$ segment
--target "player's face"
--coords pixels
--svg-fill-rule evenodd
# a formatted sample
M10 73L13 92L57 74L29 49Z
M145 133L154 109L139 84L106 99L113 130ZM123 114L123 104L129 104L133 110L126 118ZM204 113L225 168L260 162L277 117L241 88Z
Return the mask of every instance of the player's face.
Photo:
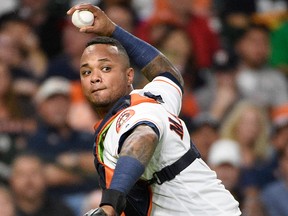
M133 81L134 72L132 68L129 68L126 60L123 55L119 54L117 47L111 45L101 44L96 44L88 47L84 50L80 63L80 76L83 90L84 94L89 101L93 104L95 108L109 108L121 97L127 94L129 94L132 89L131 85Z

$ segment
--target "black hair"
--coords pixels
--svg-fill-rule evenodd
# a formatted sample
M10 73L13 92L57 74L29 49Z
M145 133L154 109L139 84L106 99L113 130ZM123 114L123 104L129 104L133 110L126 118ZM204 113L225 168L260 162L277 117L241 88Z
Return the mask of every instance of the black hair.
M268 35L269 35L270 31L268 27L265 25L264 24L250 23L247 27L240 30L238 35L235 41L235 43L239 42L241 40L245 37L248 36L246 35L252 31L257 30L262 32Z
M128 64L128 67L130 67L130 60L126 50L121 43L117 40L113 38L105 36L98 36L93 38L86 43L86 48L92 45L99 44L104 44L114 46L118 48L119 53L123 55L127 60Z

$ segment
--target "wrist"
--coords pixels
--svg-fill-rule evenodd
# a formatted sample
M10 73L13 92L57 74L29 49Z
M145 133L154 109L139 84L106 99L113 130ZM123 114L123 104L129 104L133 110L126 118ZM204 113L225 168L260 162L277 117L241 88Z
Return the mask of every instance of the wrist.
M112 206L117 215L121 215L121 214L124 210L126 206L126 198L125 194L119 191L112 189L105 189L104 191L103 189L102 196L100 206L101 207L105 208L105 206Z
M140 161L135 158L128 156L122 156L118 159L111 182L109 189L113 189L119 191L127 195L133 186L139 179L144 172L145 171L145 167Z
M111 22L108 29L109 29L108 33L109 31L108 36L111 37L112 37L113 33L115 32L116 28L117 25L111 21Z

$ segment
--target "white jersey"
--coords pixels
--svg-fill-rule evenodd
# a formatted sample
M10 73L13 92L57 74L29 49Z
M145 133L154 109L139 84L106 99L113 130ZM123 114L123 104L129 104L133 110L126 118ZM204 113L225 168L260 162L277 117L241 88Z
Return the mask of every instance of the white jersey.
M182 93L180 88L173 82L169 79L163 76L159 76L140 90L135 90L131 93L136 93L142 95L147 91L155 95L161 95L164 103L141 103L137 105L128 107L122 111L113 122L106 135L104 142L103 160L106 165L113 169L115 168L119 154L118 155L119 141L121 136L139 124L146 124L152 127L159 136L159 142L153 155L142 176L142 179L147 180L151 179L154 172L161 170L165 166L170 165L176 161L190 149L190 135L183 121L177 117L181 108ZM180 215L187 216L236 216L241 215L237 202L216 177L216 173L209 168L202 159L197 159L171 181L166 181L162 185L152 184L152 208L151 215L156 216Z

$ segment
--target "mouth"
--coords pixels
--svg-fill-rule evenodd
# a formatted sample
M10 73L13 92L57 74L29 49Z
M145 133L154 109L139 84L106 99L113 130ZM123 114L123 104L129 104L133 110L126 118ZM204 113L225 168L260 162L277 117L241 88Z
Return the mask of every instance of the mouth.
M98 88L96 89L92 89L91 92L92 94L95 93L99 92L105 89L101 88Z

